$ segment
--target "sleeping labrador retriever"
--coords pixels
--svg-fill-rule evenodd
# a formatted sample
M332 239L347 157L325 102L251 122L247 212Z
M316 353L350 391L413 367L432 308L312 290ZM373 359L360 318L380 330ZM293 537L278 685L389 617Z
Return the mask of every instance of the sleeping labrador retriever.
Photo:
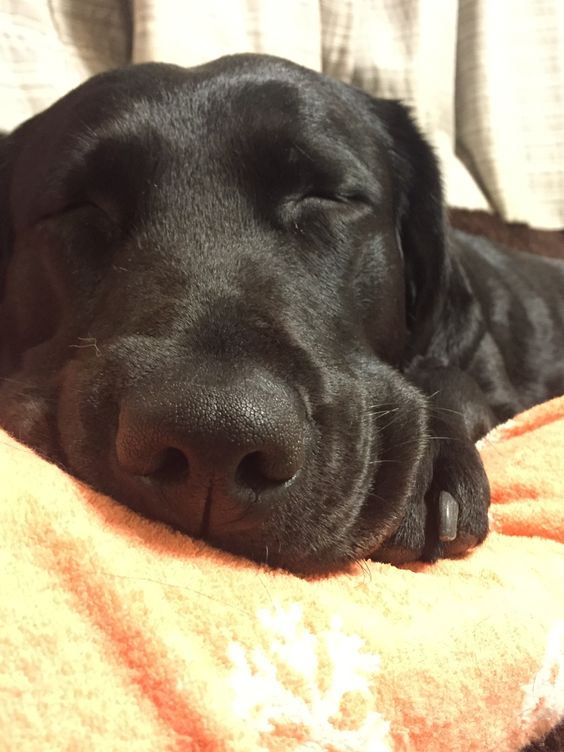
M0 424L81 479L141 513L228 550L297 571L337 566L365 556L395 562L460 555L483 540L488 530L488 483L474 442L494 424L539 401L564 391L564 264L504 250L445 227L439 171L433 154L401 103L381 100L279 58L236 54L190 70L163 64L138 65L96 76L0 142Z

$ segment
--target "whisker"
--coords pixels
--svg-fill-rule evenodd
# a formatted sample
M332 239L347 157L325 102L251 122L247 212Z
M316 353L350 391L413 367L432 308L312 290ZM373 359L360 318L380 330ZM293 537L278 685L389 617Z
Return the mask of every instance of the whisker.
M428 407L430 407L430 411L432 412L436 411L447 412L461 417L465 417L463 412L437 405L432 405Z
M77 339L84 344L70 344L68 348L81 349L93 348L97 357L101 357L102 354L100 349L97 344L97 339L92 337L78 337Z
M433 399L438 396L441 392L441 390L438 390L433 393L429 395L427 395L428 399Z
M400 421L401 418L404 417L403 414L398 414L395 418L391 420L383 426L378 427L381 432L385 431L386 429Z
M367 417L383 417L390 414L397 412L398 408L394 409L396 410L389 410L373 412L369 412L365 413L366 418Z
M381 402L379 403L374 403L370 405L366 406L368 410L376 408L386 408L391 406L397 409L398 409L398 407L396 403L392 402Z
M374 466L382 464L391 464L389 463L398 464L402 464L404 463L400 460L390 459L376 459L367 463L368 466Z
M457 442L466 443L464 439L458 437L446 436L423 435L393 445L388 449L394 449L403 446L411 444L418 443L422 438L429 441L453 441Z
M388 500L376 493L369 489L368 494L369 496L373 497L379 501L380 501L385 504L389 501Z
M372 573L367 561L363 559L362 559L357 561L357 562L360 567L362 571L364 576L368 575L368 581L372 583Z

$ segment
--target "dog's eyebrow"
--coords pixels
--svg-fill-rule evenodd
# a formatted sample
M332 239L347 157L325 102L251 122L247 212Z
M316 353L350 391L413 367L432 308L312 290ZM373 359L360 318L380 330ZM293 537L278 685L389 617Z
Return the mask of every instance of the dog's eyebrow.
M360 178L369 179L371 172L369 167L352 148L337 139L328 137L327 134L316 134L316 140L315 147L310 150L303 144L294 140L290 142L291 147L305 157L307 161L317 169L326 166L330 168L334 167L351 172L356 172Z
M381 199L382 191L380 182L367 164L348 145L325 136L318 137L311 151L307 145L291 140L290 145L296 155L300 155L299 161L304 165L306 173L310 172L312 188L326 189L332 191L363 195L372 202L377 202Z
M86 125L83 130L69 134L68 140L61 148L60 154L57 160L52 160L36 201L34 214L43 215L57 212L69 202L76 203L102 195L114 199L119 204L125 206L130 195L135 193L134 176L139 174L142 165L147 164L147 172L151 174L158 159L156 152L146 147L145 141L150 142L151 132L149 128L133 137L129 134L112 133L107 126L97 131ZM136 165L136 172L130 169L132 164Z

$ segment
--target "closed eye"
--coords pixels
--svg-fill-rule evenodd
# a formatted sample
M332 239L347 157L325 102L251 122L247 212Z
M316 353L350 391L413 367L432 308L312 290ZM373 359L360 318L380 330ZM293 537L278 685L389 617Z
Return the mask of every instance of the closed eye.
M98 253L103 249L109 250L114 247L115 243L124 237L124 229L116 212L111 207L109 211L97 203L86 201L64 205L43 214L35 223L38 229L43 228L52 236L64 241L67 248L75 247L85 254L90 247Z
M335 191L314 190L306 192L294 200L301 201L315 200L339 204L354 204L363 203L367 204L371 202L368 197L360 191Z
M362 191L334 191L313 189L289 196L279 205L278 215L283 227L288 228L301 234L325 235L335 223L339 224L343 222L354 221L375 213L375 201Z
M77 214L85 219L90 216L98 215L99 218L103 218L114 224L119 224L114 212L103 206L97 203L89 201L81 201L67 204L45 213L40 216L39 222L55 219Z

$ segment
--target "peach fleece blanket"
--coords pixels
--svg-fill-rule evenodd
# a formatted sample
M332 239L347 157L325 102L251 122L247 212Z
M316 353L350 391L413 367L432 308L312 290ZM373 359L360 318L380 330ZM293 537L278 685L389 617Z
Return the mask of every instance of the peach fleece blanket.
M481 448L493 485L492 534L481 548L465 559L401 568L367 562L334 576L305 580L231 557L140 517L77 482L4 434L0 434L0 749L14 751L204 751L252 752L256 750L358 752L402 751L443 752L513 752L553 728L564 715L564 404L564 397L533 409L492 433Z

